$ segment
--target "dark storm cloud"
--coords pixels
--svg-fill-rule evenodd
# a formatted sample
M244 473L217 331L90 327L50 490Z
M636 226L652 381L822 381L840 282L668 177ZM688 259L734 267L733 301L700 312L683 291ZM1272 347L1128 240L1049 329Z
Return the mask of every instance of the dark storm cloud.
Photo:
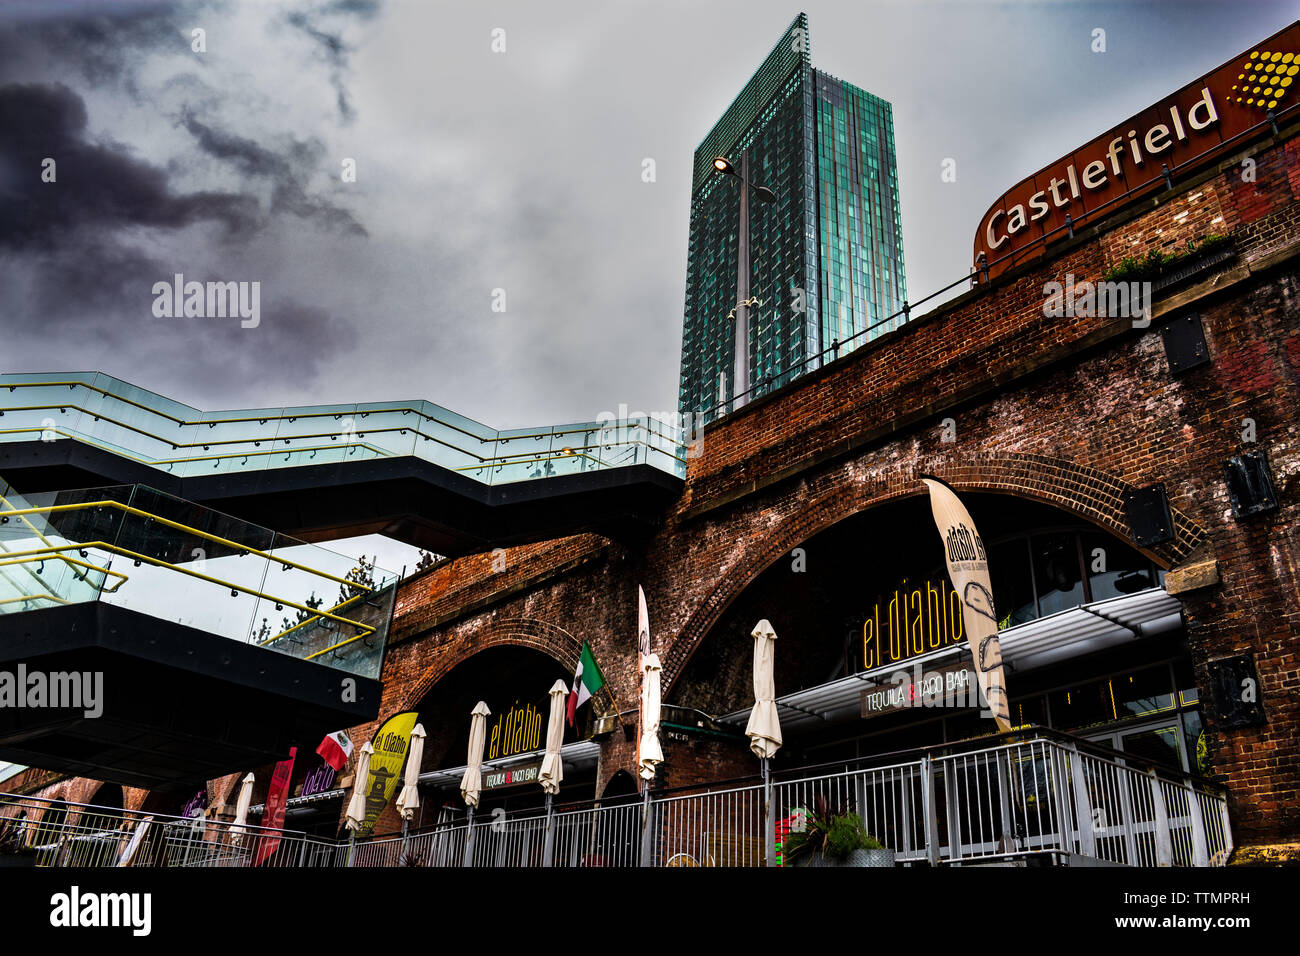
M56 64L60 71L69 71L95 85L120 84L134 99L140 97L133 73L142 52L170 45L188 50L189 36L181 21L181 12L191 5L159 2L138 2L113 4L95 4L71 11L77 15L54 16L58 8L51 7L47 16L12 24L0 20L0 79L16 76L38 64L48 68Z
M170 189L167 172L134 157L123 145L94 143L87 139L87 113L83 98L62 84L7 84L0 89L0 246L38 248L69 240L85 230L100 231L140 226L176 229L206 221L221 224L227 237L244 236L256 230L261 216L254 197L211 191L178 193ZM46 160L53 160L54 182L43 181Z
M268 369L294 369L297 375L314 376L326 357L355 346L358 331L320 307L297 300L270 268L246 276L250 266L229 264L249 244L273 233L280 212L350 235L365 234L348 212L306 194L303 172L319 160L322 146L292 139L282 155L257 145L252 140L212 129L191 116L185 125L205 153L228 163L243 176L272 183L271 209L266 212L254 195L206 190L187 192L173 186L174 172L143 161L121 144L90 141L85 100L63 84L10 84L0 87L0 276L0 314L5 315L7 343L17 352L29 342L66 353L71 347L151 365L162 379L198 389L242 389L266 382ZM191 318L159 319L152 315L153 283L170 280L177 271L196 281L244 279L262 282L262 321L257 329L242 329L237 322ZM42 181L43 160L54 159L55 181ZM191 231L209 226L206 241Z
M347 86L349 67L348 57L352 50L345 42L340 32L330 32L320 20L342 15L367 20L373 18L379 8L378 0L336 0L310 10L290 12L285 19L289 25L312 40L319 55L329 67L331 84L336 94L336 101L340 116L345 124L355 119L355 111Z
M284 212L303 219L312 219L329 229L358 236L367 236L365 228L346 210L321 197L309 195L304 183L312 170L318 168L325 152L324 147L318 140L302 141L291 139L283 153L277 153L249 138L215 128L201 121L187 109L182 118L182 124L193 136L203 152L214 158L228 163L244 175L267 179L272 185L271 214Z

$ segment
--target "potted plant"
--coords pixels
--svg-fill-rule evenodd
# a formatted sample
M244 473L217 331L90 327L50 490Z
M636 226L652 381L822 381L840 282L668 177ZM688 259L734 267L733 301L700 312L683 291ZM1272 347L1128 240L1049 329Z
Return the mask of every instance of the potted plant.
M867 833L860 816L845 808L832 808L824 798L819 797L815 802L813 811L807 814L803 831L790 831L783 845L784 865L807 866L893 867L895 863L893 852Z

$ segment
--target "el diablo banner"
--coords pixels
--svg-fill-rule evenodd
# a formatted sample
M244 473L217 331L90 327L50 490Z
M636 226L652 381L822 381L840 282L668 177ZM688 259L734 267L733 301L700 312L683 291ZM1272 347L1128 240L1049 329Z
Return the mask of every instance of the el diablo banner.
M372 830L380 814L391 799L396 789L410 744L410 734L418 718L417 712L403 712L390 717L376 732L371 742L373 753L370 759L369 781L366 790L366 815L362 830L367 832Z
M964 628L968 637L981 693L1001 732L1011 730L1009 708L998 633L998 623L993 598L987 556L983 543L966 508L950 487L933 477L923 477L929 496L936 525L944 543L947 566L953 589L962 600Z

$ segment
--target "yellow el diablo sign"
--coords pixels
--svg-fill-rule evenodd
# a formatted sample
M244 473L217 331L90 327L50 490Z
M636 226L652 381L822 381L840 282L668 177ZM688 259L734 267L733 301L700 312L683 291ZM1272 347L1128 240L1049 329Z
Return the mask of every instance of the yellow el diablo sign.
M508 712L499 716L491 730L488 751L488 760L538 749L541 745L541 732L543 724L543 714L531 704L521 708L517 701Z
M403 766L409 748L410 736L418 717L417 712L402 712L391 717L381 726L374 736L371 743L374 752L370 760L370 772L366 792L366 815L362 831L372 830L378 817L393 795L401 776Z
M928 582L909 588L906 582L889 596L879 599L863 626L863 664L865 670L891 665L927 652L963 642L964 632L961 600L945 580L936 586Z

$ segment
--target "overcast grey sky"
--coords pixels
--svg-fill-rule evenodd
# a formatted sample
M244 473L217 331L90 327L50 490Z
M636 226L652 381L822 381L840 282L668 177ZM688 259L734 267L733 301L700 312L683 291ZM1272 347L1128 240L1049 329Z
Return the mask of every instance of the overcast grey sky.
M10 371L100 370L202 408L426 398L499 428L594 419L605 410L669 411L676 403L692 152L801 7L797 2L435 2L360 0L156 4L46 1L0 5L0 369ZM1296 3L1147 3L807 2L813 64L889 100L894 106L908 288L914 300L966 272L978 218L1004 188L1295 19ZM152 285L176 273L198 280L261 281L261 325L243 330L237 320L154 318ZM40 183L38 166L47 155L59 161L57 183ZM1092 53L1092 30L1106 29L1106 53ZM957 162L957 182L940 181L941 162ZM343 159L356 160L357 182L341 181ZM194 28L206 31L206 53L191 50ZM491 310L494 289L505 289L506 312ZM642 182L644 159L655 160L655 182ZM491 49L497 28L505 31L505 52Z

